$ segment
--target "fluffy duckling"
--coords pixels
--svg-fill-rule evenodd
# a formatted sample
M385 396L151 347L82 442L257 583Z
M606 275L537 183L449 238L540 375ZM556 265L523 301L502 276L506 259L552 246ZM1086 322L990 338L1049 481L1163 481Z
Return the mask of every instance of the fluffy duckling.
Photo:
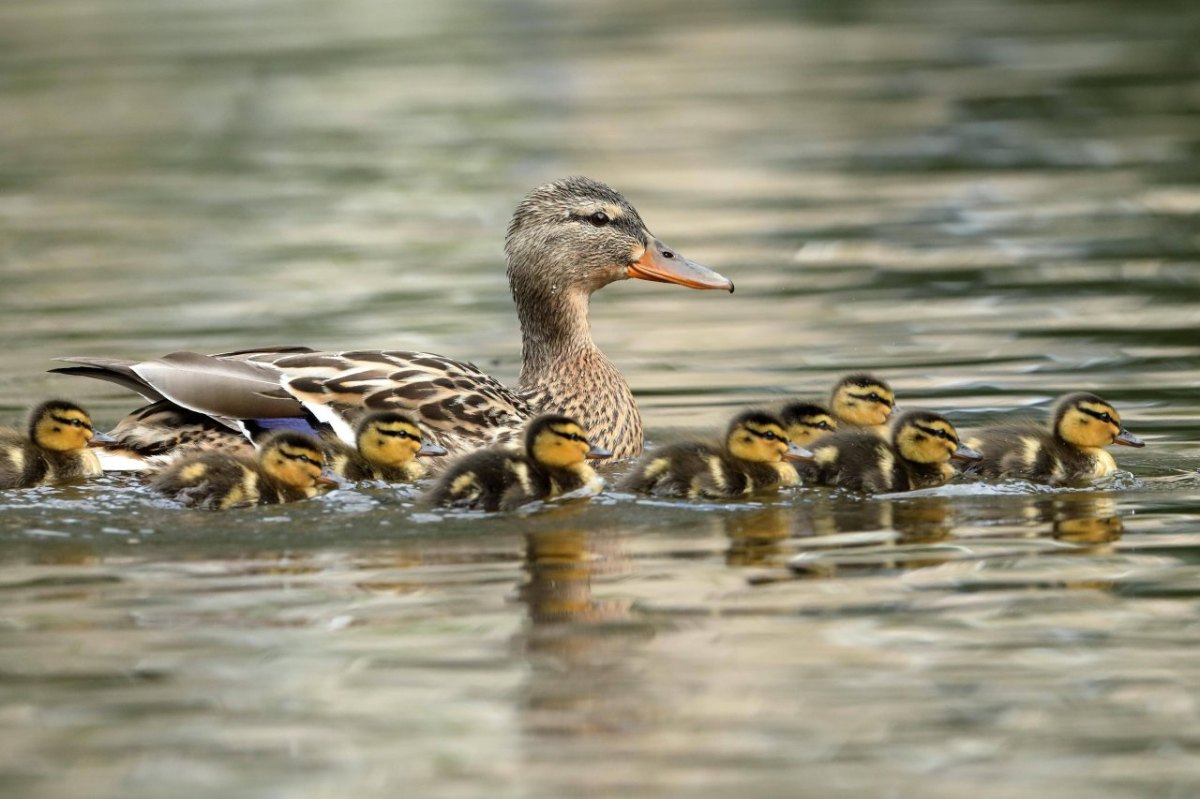
M1143 448L1144 442L1123 427L1119 413L1112 405L1095 394L1074 393L1060 397L1051 411L1049 428L1015 425L987 428L978 432L968 440L969 445L981 451L983 459L969 470L990 478L1019 478L1056 485L1084 482L1114 474L1117 467L1112 455L1102 448L1114 444Z
M842 428L849 427L866 429L883 438L887 437L886 426L895 409L895 394L886 382L869 374L859 373L845 376L838 381L831 393L830 408Z
M839 433L821 440L813 447L815 458L814 481L826 485L873 493L904 491L941 485L956 473L949 461L953 459L973 461L979 459L979 453L961 443L955 428L942 416L928 411L909 411L893 423L890 440L881 439L872 432L860 431Z
M102 472L98 456L87 447L96 435L93 423L87 412L76 404L63 400L49 400L35 407L30 413L27 436L12 428L0 428L0 488L20 488L80 478L99 476Z
M362 417L355 426L356 447L352 448L333 435L326 436L324 440L330 470L340 476L350 480L378 480L392 482L412 482L424 476L427 470L417 457L446 455L444 447L424 442L421 430L409 416L395 411L378 411Z
M781 418L761 410L749 410L738 415L731 421L721 447L702 442L685 442L662 447L644 456L620 485L623 490L659 496L698 498L737 498L797 485L800 481L797 472L787 461L812 460L812 453L791 443Z
M582 488L599 480L586 460L610 457L610 451L590 445L585 429L572 418L557 414L548 414L536 418L527 425L524 438L524 452L497 446L467 454L451 464L426 496L433 505L480 509L486 511L511 510L532 501L550 499Z
M151 488L190 507L217 510L265 504L280 504L314 497L322 485L336 485L334 481L321 475L326 460L320 444L309 435L284 430L263 440L256 462L221 453L208 453L176 460L152 481Z
M834 415L825 407L814 403L804 402L794 402L786 405L780 410L780 418L784 424L786 433L791 443L801 447L808 447L817 440L838 430L838 422Z

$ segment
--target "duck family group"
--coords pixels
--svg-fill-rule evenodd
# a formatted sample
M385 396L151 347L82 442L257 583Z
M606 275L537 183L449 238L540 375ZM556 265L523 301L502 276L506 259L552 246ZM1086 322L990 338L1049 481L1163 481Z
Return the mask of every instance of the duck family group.
M1021 478L1055 484L1084 482L1116 471L1108 445L1143 446L1123 425L1115 407L1092 393L1060 396L1046 425L989 427L964 440L945 417L921 410L896 411L895 395L886 382L869 374L848 375L834 386L827 405L805 402L739 412L718 441L683 441L644 453L641 417L628 384L590 337L590 295L612 282L630 279L733 292L732 280L687 259L651 234L634 207L610 186L577 176L538 187L519 202L505 240L509 282L522 332L522 370L517 386L508 388L473 365L428 353L387 350L316 351L303 347L261 348L209 355L182 351L145 362L78 355L53 372L102 379L130 389L150 403L127 415L109 434L98 435L86 410L60 399L33 408L27 433L0 429L0 489L93 477L108 469L147 470L153 489L188 506L217 509L303 500L346 480L418 481L426 476L425 456L443 462L423 497L433 505L507 511L536 500L595 493L602 484L588 462L597 458L638 459L617 482L618 490L649 495L709 499L748 497L801 485L829 485L875 494L938 486L962 472L982 478Z

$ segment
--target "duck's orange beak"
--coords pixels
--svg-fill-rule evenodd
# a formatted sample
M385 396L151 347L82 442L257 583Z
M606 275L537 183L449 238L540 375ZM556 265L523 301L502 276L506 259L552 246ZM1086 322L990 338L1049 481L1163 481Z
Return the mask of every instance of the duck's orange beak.
M687 259L658 240L652 237L642 256L628 267L628 277L657 282L671 283L695 289L719 289L734 292L733 282L716 272Z

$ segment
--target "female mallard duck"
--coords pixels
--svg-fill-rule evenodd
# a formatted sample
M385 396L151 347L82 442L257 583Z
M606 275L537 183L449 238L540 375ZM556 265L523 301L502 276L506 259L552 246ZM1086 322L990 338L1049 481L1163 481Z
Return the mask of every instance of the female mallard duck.
M797 472L787 461L811 460L812 453L790 443L782 420L770 413L759 410L750 410L739 414L731 421L721 446L700 442L687 442L670 445L654 450L643 457L621 484L623 490L659 496L698 498L737 498L775 490L800 484Z
M9 428L0 428L0 488L22 488L74 479L98 476L102 473L99 458L87 447L95 436L94 426L88 413L76 404L62 400L49 400L35 407L29 415L28 436Z
M881 437L887 438L887 424L895 409L895 394L887 383L869 374L853 374L842 377L834 387L831 394L830 406L842 429L848 427L865 429Z
M281 504L314 497L322 485L335 485L334 481L322 475L325 459L321 445L311 436L291 431L281 431L264 439L255 462L217 451L179 458L154 478L151 484L152 489L189 507L216 510L267 504Z
M1073 393L1059 398L1051 412L1049 428L1029 425L998 426L981 430L968 440L968 444L982 453L982 460L969 471L991 478L1020 478L1054 485L1079 483L1112 475L1117 469L1113 456L1102 448L1115 444L1143 448L1144 442L1124 428L1119 414L1113 406L1095 394Z
M954 427L943 416L925 411L909 411L892 424L890 439L885 440L870 432L862 431L838 433L814 444L815 465L813 480L820 484L873 493L905 491L942 485L956 473L949 460L978 460L979 453L961 443Z
M634 278L695 288L734 290L730 280L683 257L650 234L633 205L610 187L585 177L571 177L535 189L517 206L506 236L508 276L522 332L522 369L516 388L507 388L471 364L419 352L361 350L322 353L299 347L239 351L210 356L183 352L144 362L82 357L62 359L80 365L53 370L109 380L136 391L155 404L136 412L113 433L132 452L160 453L182 443L177 421L191 425L182 432L211 440L214 433L252 428L262 420L309 419L330 425L347 444L353 443L352 421L366 409L392 409L410 414L435 443L455 453L516 439L525 421L545 411L570 415L591 431L596 443L623 459L640 453L643 443L641 418L627 383L591 339L588 311L590 295L614 281Z
M427 470L416 458L421 457L446 455L446 450L436 445L424 443L421 430L408 416L394 411L377 411L361 417L355 426L356 448L349 447L334 435L327 435L324 439L330 471L349 480L376 480L392 482L412 482L424 476Z
M573 419L559 414L549 414L534 418L526 428L524 453L499 445L464 455L450 465L426 497L433 505L480 509L486 511L511 510L532 501L550 499L595 484L599 478L585 460L610 457L608 450L592 445L583 426Z
M824 406L807 402L793 402L784 406L780 412L780 418L784 424L787 436L792 443L801 447L808 447L817 440L838 430L838 422L834 415Z

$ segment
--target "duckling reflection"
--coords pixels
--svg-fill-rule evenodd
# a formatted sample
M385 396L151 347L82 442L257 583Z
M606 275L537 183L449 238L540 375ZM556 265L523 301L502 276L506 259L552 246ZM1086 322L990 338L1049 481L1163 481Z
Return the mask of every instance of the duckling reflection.
M1058 540L1079 544L1107 544L1120 539L1124 531L1123 521L1118 512L1118 505L1115 497L1105 494L1066 494L1054 498L1051 535Z
M519 705L523 725L529 732L575 735L605 734L627 730L655 711L655 698L638 690L644 682L635 666L643 661L638 651L655 636L652 626L632 621L629 600L597 598L593 593L595 582L632 570L623 535L616 529L565 523L561 514L556 525L540 525L526 534L526 580L518 595L528 607L529 624L517 640L530 663Z
M788 552L785 543L791 536L800 514L800 508L786 506L775 506L749 512L732 512L721 515L726 535L730 542L726 554L726 565L742 567L781 566Z

